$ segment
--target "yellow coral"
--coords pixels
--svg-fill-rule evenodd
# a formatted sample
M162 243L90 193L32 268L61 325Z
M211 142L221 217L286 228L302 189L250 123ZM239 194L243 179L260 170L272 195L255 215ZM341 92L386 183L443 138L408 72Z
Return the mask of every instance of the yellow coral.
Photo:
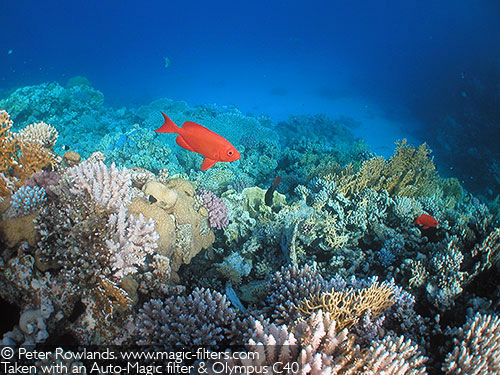
M362 289L348 289L344 291L334 291L312 296L302 302L298 307L299 311L303 314L309 316L315 311L322 310L331 314L331 318L338 323L336 329L340 331L345 328L349 328L356 324L363 315L365 313L370 310L374 318L378 317L395 302L393 297L394 291L390 284L374 282L370 287Z
M41 142L45 148L52 148L55 144L57 140L58 136L58 132L53 126L48 124L44 122L34 123L27 126L23 129L18 132L18 137L24 140L34 141Z
M6 111L0 110L0 195L5 196L11 193L15 188L15 186L20 186L33 174L40 171L49 166L54 169L58 163L55 155L50 149L57 138L57 131L49 125L44 123L33 124L20 131L19 133L12 133L10 129L13 123Z
M375 189L376 191L385 190L392 195L412 197L428 195L434 192L438 187L438 182L436 168L430 155L431 151L424 142L420 147L415 148L407 144L406 139L396 143L397 147L392 157L387 161L381 157L375 157L363 162L358 172L355 172L352 164L350 164L339 174L330 175L327 179L335 181L338 185L338 191L348 197L368 187Z
M49 167L54 170L58 163L55 154L49 149L44 147L42 143L37 141L32 141L24 140L19 143L20 154L18 159L19 163L13 167L13 174L20 180L19 184L23 183L32 175L43 170L44 168Z

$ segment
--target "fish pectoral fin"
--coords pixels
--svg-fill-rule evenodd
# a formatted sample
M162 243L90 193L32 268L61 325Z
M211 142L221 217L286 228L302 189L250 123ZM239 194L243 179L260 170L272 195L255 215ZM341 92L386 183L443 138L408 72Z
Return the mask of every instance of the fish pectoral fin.
M202 163L201 168L202 171L208 170L210 168L217 162L217 160L213 160L208 158L205 158Z
M179 135L179 136L176 137L176 143L181 147L190 151L195 152L196 152L185 140L183 137Z
M425 230L430 228L428 225L424 225L423 228Z

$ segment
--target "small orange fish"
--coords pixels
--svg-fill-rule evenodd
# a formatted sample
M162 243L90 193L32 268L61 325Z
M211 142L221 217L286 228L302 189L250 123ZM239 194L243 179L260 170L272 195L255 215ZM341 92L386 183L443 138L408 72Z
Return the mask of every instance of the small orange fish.
M169 117L162 112L165 122L160 128L154 131L161 133L177 133L176 143L183 148L202 155L205 157L201 166L201 170L205 171L212 167L217 162L231 162L240 159L241 155L229 141L199 124L189 121L184 122L182 127L178 127Z
M419 225L423 225L422 229L423 228L425 230L430 228L431 227L435 227L439 225L438 221L434 218L432 216L425 214L423 214L415 220L415 224Z

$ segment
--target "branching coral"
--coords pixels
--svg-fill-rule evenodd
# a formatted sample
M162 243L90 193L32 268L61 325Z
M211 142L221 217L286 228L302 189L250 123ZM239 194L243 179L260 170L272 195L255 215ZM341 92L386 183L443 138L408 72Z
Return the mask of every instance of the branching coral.
M381 341L373 343L364 359L365 363L362 369L359 373L361 375L377 375L381 374L392 375L427 375L425 364L427 358L423 356L417 346L410 340L405 340L404 336L398 337L388 336Z
M18 149L18 144L12 134L10 129L11 129L13 123L6 111L0 109L0 173L2 177L0 180L0 195L4 196L10 194L12 187L12 182L9 176L10 167L17 165L16 156Z
M54 169L57 167L58 161L51 149L45 147L40 141L24 139L18 139L19 149L18 163L13 168L13 175L19 179L21 184L28 179L35 173L40 172L47 167Z
M51 149L57 138L57 133L53 127L44 123L30 125L18 133L12 133L10 129L13 123L6 111L0 111L0 173L2 178L0 178L0 195L4 196L10 193L14 189L14 184L21 187L27 179L33 174L37 172L41 172L43 168L49 167L54 169L58 166L58 161Z
M482 243L475 246L472 251L472 257L481 256L481 261L476 264L473 272L471 278L483 271L489 269L492 265L500 263L500 228L496 228L484 239Z
M431 152L425 143L415 149L404 140L397 143L397 148L393 156L387 161L380 157L375 157L364 162L357 173L351 164L341 172L342 173L326 177L337 182L339 186L339 191L348 197L368 187L378 190L386 190L392 195L412 197L423 196L434 192L437 187L437 175L436 168L433 161L429 156Z
M233 334L239 333L236 324L236 312L229 302L226 297L215 291L208 289L196 289L188 296L170 297L164 300L153 299L145 303L139 311L137 318L137 344L170 347L178 345L215 345L225 340L230 339Z
M36 187L23 186L14 193L11 197L11 205L7 214L7 215L12 217L25 216L39 209L43 204L46 200L46 194L45 189L35 186Z
M40 122L38 123L34 123L27 126L21 130L17 134L18 138L25 140L37 142L41 142L44 148L52 148L55 144L58 137L58 133L56 129L52 126L44 122Z
M120 279L125 275L136 272L138 266L143 265L146 255L152 255L156 247L159 236L155 229L153 219L146 220L141 213L136 217L133 215L127 215L126 208L122 205L117 213L111 214L108 219L107 226L111 230L110 238L106 242L108 250L111 254L111 267L115 272L114 276Z
M87 201L93 205L96 209L100 209L106 211L114 211L123 205L127 206L130 202L130 192L131 182L129 174L125 169L119 170L112 164L109 168L105 166L103 162L88 162L82 163L75 167L68 169L65 176L61 181L62 189L73 195L78 199L82 201Z
M313 295L302 302L299 306L301 313L307 316L311 314L315 311L321 310L329 312L333 319L337 321L339 331L346 327L349 328L356 324L359 320L367 311L371 311L373 317L378 317L388 309L394 302L393 296L394 291L389 283L381 283L375 282L369 288L355 289L350 289L343 291L334 291Z
M361 350L355 343L355 336L349 333L347 328L339 330L335 321L330 313L319 310L310 315L306 320L302 320L294 327L293 332L301 346L305 349L301 359L306 363L311 361L306 358L314 357L311 353L320 353L332 357L331 366L337 373L341 373L346 370L351 372L355 371L361 367L363 363Z
M272 316L279 322L290 322L296 319L299 313L297 306L306 298L311 294L315 295L321 292L325 288L327 284L320 274L309 267L297 268L299 267L288 266L275 273L269 283L267 302L267 306L271 309Z
M454 342L456 346L452 352L447 355L442 369L446 374L453 375L484 374L496 374L500 373L500 318L497 316L476 314L474 318L470 320L462 327L457 332Z
M222 229L228 225L229 223L227 216L228 216L228 209L223 199L218 197L212 192L208 190L201 190L197 192L197 194L201 200L201 204L205 207L208 212L208 218L211 228Z
M374 375L380 374L401 375L427 375L425 365L426 359L420 352L417 346L403 337L395 338L389 336L383 340L374 342L370 348L364 350L354 343L354 336L345 328L339 332L334 321L328 313L317 311L310 316L307 321L300 322L295 328L291 328L286 325L277 326L263 321L253 320L250 331L251 338L247 342L245 347L249 354L233 360L229 354L223 362L224 368L231 372L241 371L245 368L250 374L250 368L254 372L273 374L290 373L298 373L306 375L346 375L351 374ZM223 363L210 361L203 365L209 374L218 374Z
M146 255L151 254L156 246L158 235L151 220L146 220L139 213L135 216L128 214L124 205L130 200L131 181L127 172L118 170L112 165L109 169L101 162L90 163L86 162L67 170L57 190L57 198L43 208L37 225L41 238L39 245L39 261L52 268L61 268L81 281L100 275L120 279L125 275L136 271L136 266L143 263Z

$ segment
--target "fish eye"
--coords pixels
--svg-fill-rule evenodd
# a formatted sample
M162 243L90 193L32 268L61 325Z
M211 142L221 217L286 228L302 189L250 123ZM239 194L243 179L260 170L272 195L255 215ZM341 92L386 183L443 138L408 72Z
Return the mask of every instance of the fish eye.
M228 156L232 156L234 154L233 150L228 150L227 153Z

